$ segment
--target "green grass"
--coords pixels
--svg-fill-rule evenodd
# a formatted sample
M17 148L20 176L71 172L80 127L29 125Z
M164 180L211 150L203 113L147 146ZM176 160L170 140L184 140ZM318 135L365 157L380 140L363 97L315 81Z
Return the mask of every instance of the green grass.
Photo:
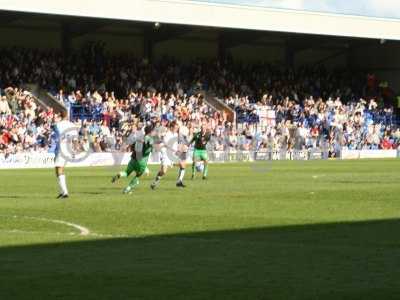
M273 162L270 172L261 172L264 168L255 168L248 164L210 165L209 180L187 180L188 187L182 191L174 186L177 169L173 169L163 181L157 191L150 190L149 185L155 173L154 167L151 177L142 179L139 187L133 195L122 195L122 190L127 181L122 180L114 186L109 181L116 168L72 168L67 170L67 179L71 195L67 201L56 200L57 188L53 170L14 170L0 171L0 299L228 299L400 299L400 160L363 160L348 161ZM87 227L92 233L81 237L78 229L51 220L61 220Z

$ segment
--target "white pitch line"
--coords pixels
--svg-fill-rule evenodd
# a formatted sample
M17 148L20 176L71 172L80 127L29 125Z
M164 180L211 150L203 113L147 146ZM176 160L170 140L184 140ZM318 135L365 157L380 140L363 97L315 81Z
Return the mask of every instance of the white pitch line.
M61 220L44 218L42 217L22 216L15 215L12 217L17 218L22 218L36 220L53 223L65 225L73 228L79 230L79 235L83 236L87 236L91 234L90 230L88 228L81 225L65 221Z
M107 234L95 233L91 233L90 236L105 238L127 238L132 236L121 234Z
M81 225L65 221L53 219L39 218L36 219L41 219L41 220L50 222L55 223L62 224L67 226L72 227L80 231L80 234L78 235L85 236L86 236L90 234L90 230L86 227L82 226Z
M15 229L11 229L7 230L3 229L0 229L0 233L10 233L15 234L13 233L28 234L44 235L42 234L51 235L69 235L73 236L78 234L76 233L70 232L66 233L58 232L53 232L35 231L30 231Z
M14 215L15 216L1 215L0 213L0 217L17 218L21 218L35 220L52 223L65 225L73 228L79 231L80 236L88 236L104 238L126 238L131 236L127 234L104 234L92 232L86 227L75 223L64 221L65 220L52 219L41 217ZM15 229L4 230L0 229L0 232L17 233L42 233L44 232L26 231ZM78 235L77 233L73 233L71 232L67 233L53 232L49 232L49 234L66 235Z

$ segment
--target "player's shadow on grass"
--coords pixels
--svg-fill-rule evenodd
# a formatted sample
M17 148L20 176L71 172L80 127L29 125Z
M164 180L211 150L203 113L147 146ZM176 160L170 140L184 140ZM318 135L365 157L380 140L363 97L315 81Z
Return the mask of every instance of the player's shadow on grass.
M193 299L400 299L400 219L364 222L323 224L210 232L204 232L136 238L122 238L0 248L0 299Z

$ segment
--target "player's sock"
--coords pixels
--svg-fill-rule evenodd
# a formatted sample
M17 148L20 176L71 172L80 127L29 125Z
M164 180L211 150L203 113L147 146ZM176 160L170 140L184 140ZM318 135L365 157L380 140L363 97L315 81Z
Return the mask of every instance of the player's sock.
M205 164L204 167L203 174L203 178L206 178L208 174L208 164Z
M135 176L130 182L128 186L132 189L138 185L139 184L139 180L138 177Z
M155 182L157 182L157 183L161 180L162 176L161 172L158 172L156 178L155 177Z
M122 171L118 174L119 176L120 177L127 177L128 176L126 171Z
M177 182L183 182L183 179L185 174L185 170L184 168L180 168L179 171L179 173Z
M195 177L195 164L193 161L192 168L192 177L191 175L192 179Z
M128 194L130 194L133 189L139 184L139 180L137 176L135 176L129 183L127 187L123 190L123 193Z
M66 182L66 178L64 174L58 176L58 182L61 192L63 195L67 195L68 193Z

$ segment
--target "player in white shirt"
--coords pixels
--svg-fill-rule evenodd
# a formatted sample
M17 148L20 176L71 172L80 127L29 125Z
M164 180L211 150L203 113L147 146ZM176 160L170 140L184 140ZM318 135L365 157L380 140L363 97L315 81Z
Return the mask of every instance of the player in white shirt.
M179 127L177 125L178 135L178 149L177 154L179 161L179 169L178 176L176 184L177 187L181 187L184 188L185 186L183 182L184 177L185 173L186 164L188 153L188 145L190 141L190 130L185 126L183 125Z
M71 151L71 147L73 139L78 137L78 130L76 126L68 120L68 114L65 110L61 114L61 120L56 123L53 128L56 140L55 159L55 171L57 178L60 192L57 198L60 199L68 198L69 195L66 183L66 178L64 172L64 168L67 163L68 155L72 154Z
M154 146L155 151L158 152L160 163L160 169L158 172L156 177L152 183L151 186L152 189L155 189L160 182L161 178L167 173L168 168L173 166L173 163L169 157L168 152L174 151L174 146L177 139L177 135L175 127L176 127L176 123L172 122L169 126L169 128L161 125L155 129L156 132Z

